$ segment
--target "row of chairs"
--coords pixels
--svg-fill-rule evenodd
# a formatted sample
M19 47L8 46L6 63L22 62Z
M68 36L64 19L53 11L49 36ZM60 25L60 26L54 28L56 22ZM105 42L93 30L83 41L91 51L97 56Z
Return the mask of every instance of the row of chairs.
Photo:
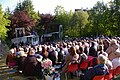
M66 80L67 80L67 74L71 72L75 72L79 70L86 70L89 66L89 61L87 59L85 62L84 60L81 64L75 63L71 63L68 67L66 73Z
M66 73L78 71L76 70L85 70L89 67L93 67L93 59L94 58L90 57L90 60L83 61L80 65L77 63L70 64L67 69ZM102 76L95 76L93 80L111 80L111 79L115 77L113 76L120 74L120 66L115 69L110 70L108 75Z
M71 72L79 70L85 70L89 67L93 67L94 65L94 57L90 56L88 56L88 60L84 61L79 64L77 63L73 63L69 65L67 69L67 73L70 72Z
M96 76L92 79L95 80L112 80L114 77L115 76L120 74L120 66L119 66L115 69L113 69L109 71L109 74L100 76Z

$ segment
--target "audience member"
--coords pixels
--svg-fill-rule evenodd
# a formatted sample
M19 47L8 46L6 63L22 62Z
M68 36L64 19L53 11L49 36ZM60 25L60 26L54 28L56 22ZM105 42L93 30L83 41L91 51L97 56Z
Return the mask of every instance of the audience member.
M81 80L91 80L96 76L101 75L105 75L109 73L108 67L105 65L107 61L107 58L103 55L101 53L98 57L98 65L94 66L96 67L91 68L88 70L82 75L81 76Z
M26 76L35 76L35 74L36 70L35 72L37 62L36 58L34 54L35 54L35 51L31 48L30 48L27 56L24 61L23 66L23 74Z
M118 45L116 40L114 39L113 38L110 42L110 44L106 51L107 54L108 52L108 57L111 61L118 56L115 54L115 53L119 46Z
M66 73L67 68L69 64L70 63L74 61L76 61L77 63L79 56L76 52L76 49L73 47L71 47L69 51L69 54L67 54L65 60L65 64L63 68L62 69L63 74L65 71Z

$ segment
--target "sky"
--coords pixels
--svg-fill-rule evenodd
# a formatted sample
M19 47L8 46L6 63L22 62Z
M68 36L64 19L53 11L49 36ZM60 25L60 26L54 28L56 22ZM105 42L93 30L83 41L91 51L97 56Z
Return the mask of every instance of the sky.
M57 5L60 5L64 7L66 11L70 11L70 10L74 11L75 9L79 9L83 8L84 9L88 8L89 9L93 7L96 3L98 1L104 1L102 2L107 3L112 0L32 0L34 7L35 11L39 11L41 13L52 13L50 14L54 13L54 10ZM3 12L5 9L5 8L9 7L12 12L16 6L18 2L22 2L24 0L0 0L0 4L2 4Z

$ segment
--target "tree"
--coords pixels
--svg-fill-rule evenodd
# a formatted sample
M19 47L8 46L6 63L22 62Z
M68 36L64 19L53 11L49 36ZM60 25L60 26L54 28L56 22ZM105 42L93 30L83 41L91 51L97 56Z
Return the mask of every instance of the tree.
M0 4L0 39L5 39L5 38L7 35L8 28L7 30L6 26L8 26L10 22L4 15L3 11L2 10L2 6Z
M31 0L24 0L22 3L18 3L15 9L15 11L23 11L23 10L27 11L27 12L29 16L30 17L34 20L35 20L36 23L40 18L38 15L34 10L34 8Z
M62 25L63 27L63 33L64 35L68 35L68 34L67 30L71 30L69 29L70 25L70 22L73 15L73 12L72 11L66 12L68 11L65 11L64 7L60 6L57 6L55 9L55 17L56 15L55 19L55 23L59 24L57 25Z
M54 11L55 15L60 15L66 13L65 9L63 9L65 8L59 5L58 5L56 6Z
M41 17L41 21L40 19L39 22L38 26L36 26L36 29L39 35L41 35L47 33L59 31L57 29L57 27L54 21L55 17L54 15L48 14L39 14L39 16Z
M93 33L91 34L95 36L104 35L102 34L107 35L111 35L111 33L114 34L111 32L114 31L114 27L113 30L111 30L112 26L111 16L110 11L110 9L109 9L107 4L103 4L105 3L103 2L98 1L93 7L94 8L91 8L88 12L90 17L89 18L90 23L89 21L89 23L91 27L90 26L91 30L90 28L91 31L89 32Z
M115 1L111 2L113 4L110 5L111 7L110 11L112 12L112 17L111 15L112 20L112 24L113 22L112 27L113 28L115 28L116 34L120 36L120 0L113 0Z
M5 9L4 16L6 19L9 19L10 15L11 15L9 7L8 7Z
M88 22L88 18L89 16L87 12L82 10L79 11L76 11L72 17L71 20L71 25L72 27L76 26L74 27L79 27L80 35L81 37L83 35L82 30L82 28L83 30Z
M80 36L79 33L79 27L75 26L76 27L68 27L67 31L66 29L66 34L65 35L69 36L71 38L76 38Z
M24 27L26 31L27 34L30 34L31 30L32 30L36 23L35 21L28 16L27 12L23 10L24 11L17 11L12 14L10 18L11 22L11 26L13 31L11 32L14 32L14 29L17 27ZM14 35L14 34L13 33L13 35Z

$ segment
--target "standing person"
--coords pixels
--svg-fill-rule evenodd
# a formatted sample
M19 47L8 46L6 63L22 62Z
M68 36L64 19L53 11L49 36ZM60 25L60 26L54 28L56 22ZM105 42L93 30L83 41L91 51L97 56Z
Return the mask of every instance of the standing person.
M30 48L27 56L24 61L23 66L23 74L26 76L35 76L35 73L37 61L35 55L34 56L35 52L34 50Z
M89 44L86 42L85 41L84 52L86 55L89 55Z
M99 55L103 53L104 52L103 47L102 45L99 45L97 49L97 55Z

